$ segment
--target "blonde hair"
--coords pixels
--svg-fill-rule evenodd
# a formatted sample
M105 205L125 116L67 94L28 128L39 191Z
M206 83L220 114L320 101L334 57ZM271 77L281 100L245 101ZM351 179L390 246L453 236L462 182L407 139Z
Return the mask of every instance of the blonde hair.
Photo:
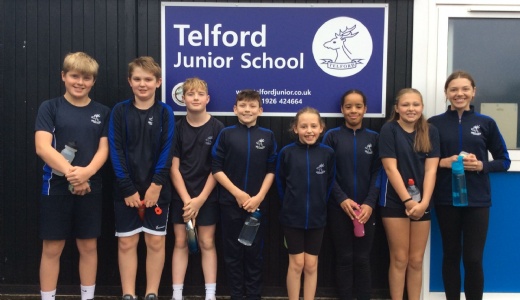
M152 73L156 78L156 79L160 79L162 77L161 72L161 68L159 65L152 57L148 56L142 56L135 59L129 63L128 68L128 78L131 78L134 71L138 67L144 70L144 71Z
M208 93L208 87L207 83L203 80L196 77L192 77L194 78L190 78L186 79L182 86L183 94L184 96L189 90L201 89Z
M92 75L96 79L98 72L99 66L96 60L87 54L83 52L76 52L74 53L70 53L66 55L63 62L62 71L65 74L70 71L76 71L84 75Z
M429 125L426 119L422 113L421 116L416 122L414 126L414 129L416 132L414 143L414 150L417 152L421 152L426 153L431 151L432 147L431 142L429 138ZM397 93L396 98L395 107L397 107L399 103L400 98L404 95L410 93L414 93L420 96L422 105L424 105L423 99L421 93L417 89L411 88L404 88ZM395 109L392 112L391 117L388 121L396 121L400 119L400 116Z

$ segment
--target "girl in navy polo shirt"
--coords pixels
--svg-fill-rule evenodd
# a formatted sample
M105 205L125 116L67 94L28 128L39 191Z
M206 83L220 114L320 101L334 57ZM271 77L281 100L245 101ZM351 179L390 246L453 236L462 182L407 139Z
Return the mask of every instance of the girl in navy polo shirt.
M396 103L390 120L381 128L379 143L379 149L384 171L382 175L380 199L382 221L386 232L390 254L389 279L390 294L392 299L403 299L405 283L407 288L408 299L416 300L420 298L422 282L422 266L424 253L430 231L430 200L434 189L438 162L440 153L438 132L436 128L428 124L423 114L424 105L420 92L415 89L408 88L400 91L396 97ZM412 179L421 192L422 197L420 201L414 201L407 190L408 180Z

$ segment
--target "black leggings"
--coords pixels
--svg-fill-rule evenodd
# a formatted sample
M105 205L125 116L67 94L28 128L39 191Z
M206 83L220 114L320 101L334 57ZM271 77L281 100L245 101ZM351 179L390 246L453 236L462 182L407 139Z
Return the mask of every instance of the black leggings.
M365 226L365 236L360 238L354 236L352 221L341 208L334 203L338 207L332 207L329 203L328 212L328 225L333 241L335 250L336 272L336 280L339 299L344 300L353 300L355 293L358 300L369 300L371 293L371 277L370 256L375 230L375 213L374 211Z
M464 282L464 291L467 300L481 300L483 296L484 279L483 266L483 253L487 235L489 219L489 207L466 207L462 208L450 206L442 206L438 205L435 208L438 219L443 245L443 265L442 270L445 292L447 300L456 300L460 299L461 286L461 275L460 266L461 254L465 271Z

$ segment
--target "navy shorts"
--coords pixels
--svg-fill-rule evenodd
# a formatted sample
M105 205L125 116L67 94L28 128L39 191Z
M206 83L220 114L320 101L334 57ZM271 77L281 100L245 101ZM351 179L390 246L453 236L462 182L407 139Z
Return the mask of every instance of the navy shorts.
M383 218L409 218L406 214L405 209L403 208L398 208L380 207L380 216ZM415 220L411 219L410 220L414 222L419 221L429 221L431 220L431 216L430 209L427 209L424 214L419 220Z
M220 213L219 205L217 201L203 203L205 204L200 208L196 220L196 225L207 226L213 225L217 224L219 219ZM184 212L182 208L183 208L184 204L181 200L176 199L172 200L171 217L171 222L174 224L183 224L185 223L182 216Z
M298 254L305 253L317 256L319 255L321 249L324 231L324 228L314 229L301 229L285 227L283 229L286 242L289 254Z
M98 238L101 234L102 204L102 194L87 194L82 196L69 194L71 195L41 195L40 200L39 221L40 227L40 238L44 240L64 240L69 238L86 239Z
M159 206L162 210L162 214L157 214L155 210L156 206L145 209L144 220L140 219L137 208L127 206L124 201L114 201L115 221L116 231L115 235L118 237L127 237L132 236L141 232L145 232L154 235L166 235L169 212L169 204L159 204Z

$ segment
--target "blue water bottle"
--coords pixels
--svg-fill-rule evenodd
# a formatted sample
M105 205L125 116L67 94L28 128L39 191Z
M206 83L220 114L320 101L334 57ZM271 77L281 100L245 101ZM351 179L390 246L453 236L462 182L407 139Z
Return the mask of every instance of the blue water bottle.
M463 156L458 156L458 160L452 163L452 191L453 205L460 207L464 206L468 206L467 192L465 175L463 161Z

